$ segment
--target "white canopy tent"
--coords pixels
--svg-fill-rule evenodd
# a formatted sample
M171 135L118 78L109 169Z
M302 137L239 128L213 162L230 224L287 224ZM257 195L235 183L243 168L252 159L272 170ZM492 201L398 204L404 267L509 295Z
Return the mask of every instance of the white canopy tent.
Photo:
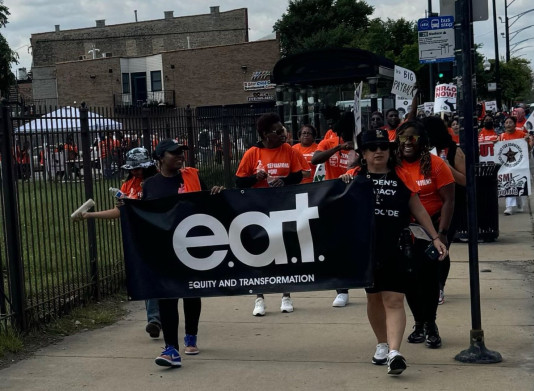
M81 130L80 117L80 110L74 107L66 106L49 113L41 117L31 121L15 129L13 133L18 134L24 133L29 134L47 133L74 132ZM123 128L121 123L92 112L88 112L89 122L89 130L95 131L118 130Z

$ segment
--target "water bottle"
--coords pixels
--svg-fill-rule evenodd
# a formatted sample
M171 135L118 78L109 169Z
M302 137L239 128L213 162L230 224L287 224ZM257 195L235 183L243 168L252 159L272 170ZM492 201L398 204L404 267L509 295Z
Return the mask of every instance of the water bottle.
M112 196L118 199L123 197L124 195L121 191L120 189L112 187L111 186L108 190Z
M447 161L447 155L445 151L446 150L441 150L439 157L445 161Z

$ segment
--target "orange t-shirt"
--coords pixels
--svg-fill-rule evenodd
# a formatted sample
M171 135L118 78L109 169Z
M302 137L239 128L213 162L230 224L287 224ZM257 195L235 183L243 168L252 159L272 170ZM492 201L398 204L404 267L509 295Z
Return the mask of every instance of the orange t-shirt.
M420 187L415 181L410 174L404 167L400 166L396 166L395 171L397 175L408 189L412 192L412 195L420 192ZM357 175L361 168L360 166L347 170L346 174L349 174L353 176Z
M459 136L460 135L455 134L452 128L449 127L448 129L448 133L450 134L453 141L458 145L460 143Z
M311 164L311 160L313 156L313 154L316 150L318 146L316 142L307 147L302 146L299 142L292 147L292 148L300 153L305 159L309 166L311 170L311 176L307 178L302 179L301 183L308 183L313 182L313 178L316 170L316 166Z
M332 138L336 138L337 136L337 134L331 129L329 129L325 134L323 138L323 140L331 139Z
M479 132L478 137L478 139L479 143L486 142L494 142L498 141L499 136L496 134L495 130L488 130L484 128Z
M325 163L325 169L326 173L325 178L326 180L339 178L340 175L344 174L347 170L349 159L349 150L340 150L332 155ZM325 139L320 142L317 148L317 151L324 151L329 150L339 145L344 143L343 139L340 137L335 138Z
M123 183L120 190L124 195L125 197L133 199L142 199L142 184L143 180L140 178L132 177L132 178Z
M443 203L439 195L438 190L443 187L451 183L454 183L454 179L451 170L442 159L434 155L430 155L431 159L431 173L429 178L425 178L421 172L421 164L420 160L411 163L405 160L402 161L402 165L409 173L421 189L419 195L422 203L430 216L432 216L439 212Z
M516 125L516 130L525 132L525 125L527 121L527 118L525 118L521 121L517 120Z
M523 139L525 138L525 134L523 131L517 130L517 127L516 130L512 133L510 133L504 132L499 135L499 141L505 141L517 139Z
M276 148L262 148L254 146L246 151L242 158L236 173L237 177L248 177L256 174L259 165L263 166L263 169L272 177L287 177L289 174L304 170L309 170L309 165L303 166L305 162L297 151L292 148L289 144L285 143ZM253 184L252 188L262 188L269 187L266 179Z

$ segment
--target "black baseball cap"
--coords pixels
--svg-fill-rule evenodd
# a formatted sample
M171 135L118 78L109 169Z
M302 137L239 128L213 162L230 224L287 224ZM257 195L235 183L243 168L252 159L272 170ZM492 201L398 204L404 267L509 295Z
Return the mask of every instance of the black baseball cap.
M362 149L367 145L374 144L389 144L389 139L387 130L383 129L378 129L374 130L369 130L362 133Z
M161 141L160 141L156 147L155 150L155 155L158 157L162 157L166 151L171 152L173 152L179 150L189 150L189 147L185 145L181 144L179 144L176 140L172 139L165 139Z

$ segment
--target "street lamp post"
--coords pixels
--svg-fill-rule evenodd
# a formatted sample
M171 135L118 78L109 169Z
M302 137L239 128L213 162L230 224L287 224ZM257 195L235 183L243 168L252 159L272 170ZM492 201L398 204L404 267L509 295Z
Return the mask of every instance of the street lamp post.
M496 95L497 111L501 111L501 97L500 74L500 62L498 44L497 18L496 11L496 0L492 0L493 10L493 16L494 38L495 60L495 73L496 91Z
M519 32L531 27L533 26L528 26L524 28L517 30L513 32L514 36L510 39L510 33L509 29L523 16L531 12L534 12L534 8L525 11L511 17L508 17L507 8L517 0L513 0L509 3L505 0L505 23L506 45L506 62L510 61L510 43L511 39L515 38ZM513 18L513 20L510 24L510 22Z

